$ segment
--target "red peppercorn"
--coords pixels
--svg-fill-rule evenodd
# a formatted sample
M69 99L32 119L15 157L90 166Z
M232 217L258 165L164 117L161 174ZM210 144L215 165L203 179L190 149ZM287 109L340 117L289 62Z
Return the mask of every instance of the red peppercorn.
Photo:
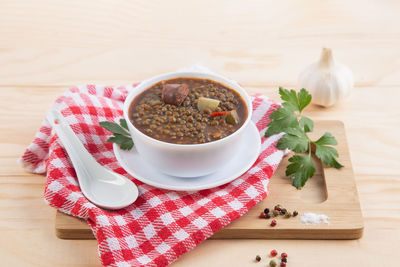
M272 220L270 224L271 228L272 227L276 226L277 222L276 220Z
M281 252L281 258L287 258L288 257L287 253L283 252L282 254Z
M286 267L286 263L285 262L281 262L280 265L280 267Z
M266 214L263 212L261 212L259 216L261 218L266 218Z
M277 250L273 249L275 250L271 250L270 255L271 257L275 257L278 253Z
M274 210L281 211L281 207L277 205L277 206L274 207Z

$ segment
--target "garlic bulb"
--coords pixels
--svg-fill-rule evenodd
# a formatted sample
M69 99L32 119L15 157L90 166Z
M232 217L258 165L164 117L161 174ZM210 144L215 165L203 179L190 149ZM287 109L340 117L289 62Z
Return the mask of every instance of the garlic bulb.
M354 85L354 81L352 71L345 65L335 62L333 58L331 49L323 48L319 62L314 63L309 66L300 74L298 82L300 87L308 90L312 95L312 103L327 107L332 105L349 95Z

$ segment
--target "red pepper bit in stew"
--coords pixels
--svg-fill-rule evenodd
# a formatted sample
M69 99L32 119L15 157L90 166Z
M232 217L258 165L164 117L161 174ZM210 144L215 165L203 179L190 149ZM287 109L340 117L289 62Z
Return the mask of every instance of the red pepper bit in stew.
M163 83L162 95L162 99L164 103L179 106L183 101L186 97L188 95L189 91L188 85L184 83L180 84L171 84Z
M233 125L237 124L239 121L239 117L235 109L230 111L226 111L214 112L210 114L210 117L225 116L225 122Z
M229 113L229 111L221 111L219 112L214 112L210 114L210 117L214 117L221 116L225 115Z

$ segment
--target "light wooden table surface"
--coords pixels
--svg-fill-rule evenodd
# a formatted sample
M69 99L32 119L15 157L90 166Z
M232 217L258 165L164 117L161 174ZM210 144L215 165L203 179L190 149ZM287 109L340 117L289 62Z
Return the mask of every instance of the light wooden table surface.
M265 1L138 1L128 0L100 1L0 0L0 261L2 266L98 266L99 262L94 240L70 241L57 239L53 231L55 210L47 206L42 199L45 177L26 173L15 162L32 139L52 101L69 86L88 82L111 85L131 83L162 73L200 62L217 72L237 80L251 92L260 92L278 100L277 86L296 87L297 77L302 68L317 59L323 45L333 48L336 59L346 63L355 73L356 85L350 98L333 108L325 109L313 106L306 111L312 119L340 119L345 124L365 222L365 230L363 239L350 241L280 240L208 240L179 259L173 266L266 266L266 262L257 264L252 261L256 254L264 255L273 248L288 252L291 266L397 266L400 241L400 103L400 2L395 0L375 1Z

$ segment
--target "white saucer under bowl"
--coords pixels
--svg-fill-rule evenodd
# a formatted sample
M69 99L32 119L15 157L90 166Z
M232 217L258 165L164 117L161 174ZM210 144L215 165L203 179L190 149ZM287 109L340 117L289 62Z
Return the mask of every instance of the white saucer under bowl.
M113 147L114 153L121 166L131 175L144 183L160 188L179 191L196 191L216 187L232 181L247 171L251 167L258 157L260 152L261 144L260 134L253 122L250 122L247 127L243 135L242 144L236 144L241 146L240 151L237 155L233 155L233 158L228 163L221 167L218 171L208 175L190 178L181 178L168 175L163 173L142 159L134 147L129 151L121 150L115 143Z

